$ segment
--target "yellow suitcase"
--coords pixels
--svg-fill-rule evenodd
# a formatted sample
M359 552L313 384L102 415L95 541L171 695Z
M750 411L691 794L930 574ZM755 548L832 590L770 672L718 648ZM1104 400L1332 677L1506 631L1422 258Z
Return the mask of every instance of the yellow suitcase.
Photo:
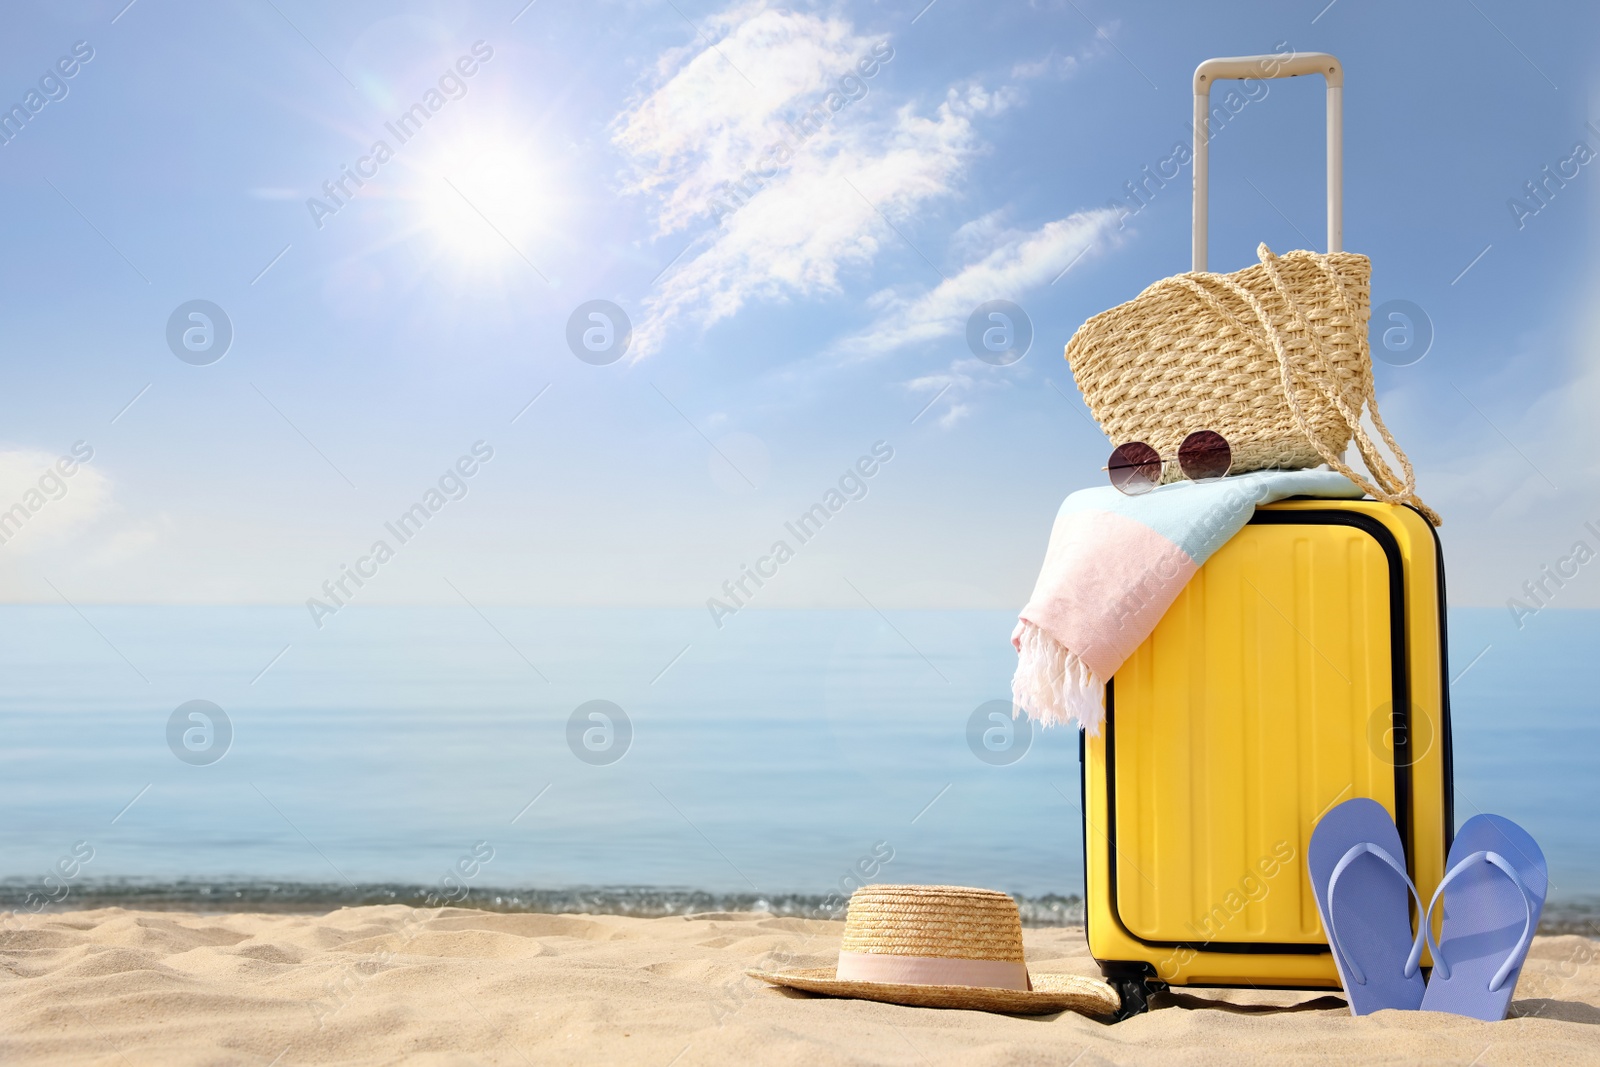
M1397 819L1412 877L1425 901L1439 882L1454 828L1442 555L1433 527L1409 507L1370 501L1295 500L1266 506L1201 568L1150 636L1107 685L1105 728L1081 744L1087 927L1090 951L1124 998L1123 1016L1143 1011L1149 991L1177 985L1339 988L1306 871L1305 852L1315 822L1334 805L1353 797L1373 797Z

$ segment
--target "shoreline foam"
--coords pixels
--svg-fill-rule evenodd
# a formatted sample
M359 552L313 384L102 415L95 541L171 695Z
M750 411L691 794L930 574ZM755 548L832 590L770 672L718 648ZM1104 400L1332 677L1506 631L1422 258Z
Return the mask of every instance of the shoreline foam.
M21 880L0 879L0 915L56 914L109 907L156 911L187 911L218 914L245 912L319 914L341 908L386 905L435 908L441 903L439 886L402 882L348 884L256 879L181 880L123 879L74 883L65 899L34 912L25 903L38 886ZM672 886L603 885L551 888L473 886L465 895L443 903L470 909L496 912L565 915L616 915L646 918L740 912L809 919L843 919L843 912L828 894L727 892ZM1542 935L1574 934L1592 938L1600 937L1600 897L1548 901L1538 931ZM1078 895L1015 895L1025 928L1080 927L1084 922L1083 901Z

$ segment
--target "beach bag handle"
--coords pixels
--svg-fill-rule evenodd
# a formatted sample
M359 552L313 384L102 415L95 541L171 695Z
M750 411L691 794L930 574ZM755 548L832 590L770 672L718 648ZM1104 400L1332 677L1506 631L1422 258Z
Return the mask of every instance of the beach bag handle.
M1271 347L1277 358L1282 388L1296 424L1330 468L1346 476L1368 495L1386 502L1413 506L1435 527L1443 524L1440 515L1417 498L1415 473L1411 462L1383 421L1377 405L1374 382L1369 367L1360 378L1361 397L1353 411L1335 382L1323 342L1293 290L1281 277L1278 257L1262 242L1256 253L1272 284L1308 342L1309 353L1298 362L1291 355L1284 328L1269 315L1255 294L1226 274L1200 273L1172 278L1259 343ZM1323 394L1349 426L1360 454L1374 481L1369 481L1344 462L1342 456L1325 446L1308 420L1294 386L1297 378ZM1326 255L1313 254L1353 321L1358 318L1356 305L1338 271L1328 264ZM1370 413L1374 425L1396 458L1401 472L1393 471L1360 422L1362 402ZM1210 287L1228 292L1246 304L1256 321L1252 323L1227 308Z
M1278 79L1309 74L1323 74L1327 84L1327 252L1342 252L1342 107L1343 69L1337 58L1327 53L1290 53L1209 59L1198 65L1194 75L1193 224L1192 271L1207 271L1208 206L1209 106L1211 85L1218 80Z
M1331 54L1316 52L1213 58L1200 63L1194 74L1193 233L1193 274L1175 279L1216 311L1276 352L1281 384L1296 425L1332 469L1347 476L1374 499L1414 506L1436 527L1441 517L1416 497L1414 468L1379 414L1369 361L1358 383L1362 394L1353 411L1336 381L1322 341L1301 303L1280 275L1278 259L1264 243L1258 246L1257 255L1273 286L1308 341L1308 352L1296 365L1281 324L1269 317L1256 295L1226 275L1207 273L1210 89L1217 80L1274 79L1320 73L1326 81L1327 191L1327 253L1342 253L1342 94L1344 78L1341 62ZM1363 478L1321 441L1308 419L1294 387L1297 379L1321 393L1346 421L1373 481ZM1339 271L1330 266L1326 254L1314 257L1339 296L1352 323L1362 319ZM1363 403L1401 470L1392 469L1360 422ZM1242 300L1257 320L1252 324L1227 309L1210 288L1214 286Z

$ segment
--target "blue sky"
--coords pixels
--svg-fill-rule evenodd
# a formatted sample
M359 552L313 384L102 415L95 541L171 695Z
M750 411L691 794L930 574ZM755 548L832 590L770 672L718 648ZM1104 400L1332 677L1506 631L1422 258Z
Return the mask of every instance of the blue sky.
M1443 513L1453 602L1500 606L1599 524L1593 163L1520 218L1508 202L1585 143L1600 152L1593 13L1557 3L1115 3L794 5L496 3L112 2L15 5L0 47L0 99L20 104L80 41L93 52L0 150L7 387L0 395L0 509L20 500L80 440L94 452L0 552L0 594L14 602L302 603L360 558L480 440L493 454L358 593L370 603L479 603L702 606L882 441L893 451L855 499L760 592L757 606L1019 607L1026 598L1060 497L1100 480L1107 443L1088 419L1060 353L1078 323L1189 264L1189 170L1129 218L1110 205L1188 134L1192 68L1205 57L1291 50L1335 52L1346 66L1346 247L1374 258L1373 304L1411 300L1431 321L1433 347L1419 363L1376 369L1383 413L1416 462L1423 497ZM1244 267L1259 240L1280 251L1322 242L1322 83L1273 81L1213 141L1212 268ZM972 308L994 298L1024 307L1035 335L1027 357L1003 367L973 359L963 333ZM201 367L176 358L165 339L169 315L196 298L221 306L234 333L224 358ZM566 343L573 310L594 299L616 303L634 325L627 355L605 366L580 361ZM843 101L733 212L716 195L836 90ZM438 106L403 144L387 127L433 92ZM323 188L351 167L371 175L347 202L333 206ZM1558 607L1600 607L1600 580L1563 586Z

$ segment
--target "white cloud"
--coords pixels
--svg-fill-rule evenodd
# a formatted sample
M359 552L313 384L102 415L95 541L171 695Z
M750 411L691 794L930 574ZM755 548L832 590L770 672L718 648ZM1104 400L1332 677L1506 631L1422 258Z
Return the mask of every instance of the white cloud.
M837 343L835 353L858 359L881 356L907 346L931 342L965 333L967 320L977 306L991 299L1010 299L1027 310L1027 294L1056 280L1069 267L1075 268L1115 236L1117 213L1109 208L1073 214L1029 232L1005 228L999 211L969 221L953 235L950 246L968 257L968 265L930 290L912 297L889 291L875 294L870 304L880 315L871 326ZM930 402L948 405L937 424L947 430L971 413L972 405L965 400L975 388L995 385L992 366L972 357L953 361L946 372L921 375L905 383L907 390L935 394Z
M28 560L31 567L55 570L65 568L110 569L156 546L173 527L165 515L152 520L133 519L115 502L111 477L97 467L91 448L87 461L80 450L67 457L29 448L0 450L0 562Z
M713 46L700 51L699 44L665 53L657 63L654 87L638 96L614 123L614 141L629 158L633 171L626 184L628 191L658 196L657 222L661 234L679 231L706 214L717 187L763 161L763 152L790 132L784 124L823 101L842 75L854 72L857 61L870 55L875 40L857 36L847 21L769 9L764 0L752 0L733 6L701 23Z
M101 518L110 505L110 481L103 473L80 461L34 449L0 450L0 552L22 555L57 547ZM66 468L74 472L69 475L62 473Z
M1116 234L1117 211L1105 208L1076 213L1031 231L1000 231L990 216L971 223L956 235L970 247L973 239L988 237L990 250L933 288L915 297L879 299L882 312L875 323L837 345L840 352L861 357L883 354L911 344L928 342L964 332L966 320L977 305L991 299L1011 299L1026 308L1023 293L1049 283L1070 266L1075 267Z
M930 394L923 412L931 411L936 405L944 405L944 411L933 421L942 429L950 429L971 415L974 409L973 403L962 398L969 397L974 391L1009 388L1013 382L1010 376L996 373L997 367L973 358L952 360L946 370L921 375L904 383L904 388L913 393Z
M841 291L840 271L872 263L886 245L901 243L887 219L901 219L954 192L971 159L983 149L973 119L998 115L1017 100L1014 90L967 83L951 87L931 110L908 102L892 109L878 99L882 65L894 63L892 45L880 38L858 34L847 20L768 8L763 0L737 5L702 24L715 47L669 53L658 65L654 82L614 123L614 140L631 162L628 190L657 198L656 217L660 234L678 232L720 213L723 223L695 240L692 253L662 279L645 302L646 314L634 330L633 359L643 359L659 350L668 332L684 322L705 329L756 300L775 301ZM861 62L877 63L878 74L865 77Z
M1036 60L1016 63L1011 72L1012 78L1020 81L1047 78L1065 80L1079 73L1088 61L1103 55L1110 51L1109 38L1119 30L1120 22L1113 21L1103 27L1104 37L1097 33L1086 47L1075 53L1060 54L1054 47L1044 56Z
M84 565L89 568L108 568L113 567L141 554L161 541L173 529L173 524L168 516L162 515L158 519L139 521L110 531L84 556Z
M949 254L954 258L969 261L985 254L1003 239L1008 229L1005 221L1006 213L1002 208L967 221L953 233L948 243Z
M961 403L954 403L948 409L938 420L938 425L943 429L950 429L970 414L971 408L969 404Z

